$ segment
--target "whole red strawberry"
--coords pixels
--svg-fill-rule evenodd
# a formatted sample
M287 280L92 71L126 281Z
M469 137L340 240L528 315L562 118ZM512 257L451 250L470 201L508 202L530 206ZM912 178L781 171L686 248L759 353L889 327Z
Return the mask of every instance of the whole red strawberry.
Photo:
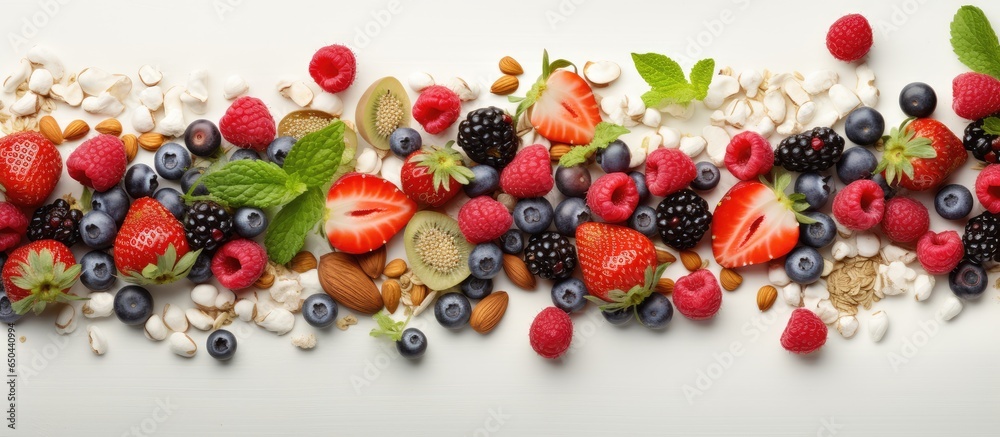
M953 81L953 100L952 107L956 114L965 119L976 120L1000 111L1000 80L990 75L974 72L967 72L957 76Z
M873 39L872 29L866 18L858 14L849 14L839 19L833 23L827 33L826 42L827 48L834 57L841 61L852 62L863 58L871 48Z
M715 276L708 269L700 269L678 279L675 283L672 295L674 305L678 311L687 318L693 320L706 320L712 318L721 307L722 295L719 283Z
M543 358L553 359L560 357L569 347L572 339L573 329L572 321L566 312L554 307L548 307L541 311L532 322L529 332L529 340L532 347Z
M117 136L102 134L88 140L83 143L72 152L67 160L67 167L69 175L82 184L99 192L103 192L115 186L120 182L126 171L127 159L123 143Z
M12 134L0 139L0 185L8 202L23 208L35 208L42 205L55 188L62 173L62 158L53 143L37 132L29 131Z
M113 255L116 267L124 280L139 284L160 284L169 283L185 277L193 265L200 251L190 251L183 226L161 203L150 197L144 197L135 201L131 206L116 237L113 247Z
M583 273L583 279L589 294L605 301L612 302L609 292L613 290L628 291L637 286L643 286L647 269L656 267L657 259L653 244L647 237L637 231L626 227L594 222L587 222L579 226L576 231L576 239L579 262Z
M780 339L782 347L791 352L798 354L807 354L817 350L825 344L828 332L828 328L818 316L810 310L803 308L797 308L792 313L788 323Z
M892 186L898 180L898 185L912 191L922 191L937 187L955 170L965 163L968 155L961 140L942 123L934 119L922 118L910 121L909 119L897 128L893 128L884 144L882 159L875 171L883 173L886 181Z
M219 129L225 140L238 147L262 151L275 139L276 131L275 121L265 104L259 99L247 96L243 96L235 100L227 110L219 122Z
M525 148L518 152L513 159L502 171L500 177L500 186L503 191L517 198L526 198L541 197L547 194L555 186L551 168L549 151L542 145L537 144Z
M488 196L484 195L472 199L464 204L459 211L457 220L460 230L470 243L477 244L491 241L500 237L509 229L513 221L511 214L503 204Z
M2 270L2 282L13 309L18 314L25 314L30 310L37 314L43 311L48 303L66 302L80 298L66 293L76 282L81 270L72 253L64 244L54 240L39 240L13 250Z
M456 196L461 190L461 186L468 183L474 176L471 170L464 165L461 155L451 147L451 141L443 148L429 147L413 153L408 156L401 169L401 181L403 192L420 205L440 207Z

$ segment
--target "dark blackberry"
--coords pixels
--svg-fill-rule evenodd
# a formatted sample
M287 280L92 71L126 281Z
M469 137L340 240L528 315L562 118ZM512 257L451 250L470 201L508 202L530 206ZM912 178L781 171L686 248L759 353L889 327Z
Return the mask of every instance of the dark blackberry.
M678 250L688 249L694 247L708 230L711 223L712 217L708 203L691 189L683 189L664 198L656 208L656 226L664 243Z
M465 120L461 121L457 138L457 143L466 153L475 162L493 167L500 170L512 161L520 144L520 138L516 135L511 116L501 109L493 106L470 111Z
M576 248L567 238L556 232L546 232L533 235L529 238L525 251L524 259L529 271L534 275L548 279L563 279L571 276L578 262Z
M966 259L976 263L981 264L992 259L996 259L1000 258L998 251L1000 244L1000 217L987 211L970 219L966 225L963 237L963 241Z
M207 252L213 252L223 243L229 239L232 233L232 217L222 206L215 202L209 201L198 201L188 207L185 214L184 225L187 240L192 249L203 249Z
M45 239L53 239L61 242L70 247L74 245L80 238L79 224L83 217L83 212L78 209L73 209L65 199L58 199L50 204L40 207L34 212L28 227L27 236L29 240L34 241Z
M845 143L844 139L831 128L823 127L818 127L806 132L788 137L781 141L775 153L774 165L783 167L788 170L797 172L822 171L831 167L840 159Z
M965 149L972 153L975 158L986 163L1000 163L1000 135L994 135L986 132L983 127L985 120L989 117L984 117L974 121L966 126L964 133L963 140L963 145ZM1000 113L988 116L990 117L1000 117Z

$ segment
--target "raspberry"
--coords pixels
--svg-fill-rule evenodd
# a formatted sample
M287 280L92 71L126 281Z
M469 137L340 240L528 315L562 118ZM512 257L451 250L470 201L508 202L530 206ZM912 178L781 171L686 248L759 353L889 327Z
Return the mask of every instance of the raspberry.
M756 132L746 131L732 137L725 154L725 166L737 178L744 181L756 179L760 175L767 174L772 169L774 161L774 152L768 140Z
M677 149L660 148L648 155L646 162L646 183L650 193L656 196L663 197L678 191L690 184L695 178L697 174L695 165L689 156Z
M28 219L19 208L8 202L0 202L0 252L5 251L14 247L18 244L27 231L28 225Z
M819 349L825 344L828 332L828 328L818 316L810 310L803 308L798 308L793 311L788 323L781 337L781 343L782 347L791 352L798 354L807 354Z
M980 172L976 179L975 186L976 195L978 199L988 211L995 214L1000 212L1000 165L994 164L988 166Z
M537 315L530 326L529 339L532 348L541 356L545 358L554 359L562 355L569 347L572 339L573 329L572 321L567 313L555 307L547 307Z
M607 222L612 223L618 223L627 220L634 211L639 201L639 195L634 181L626 173L608 173L595 180L587 193L586 202L593 212Z
M885 207L884 192L876 182L866 179L854 181L836 194L833 204L833 213L837 222L851 230L861 231L870 229L882 221Z
M220 132L227 141L238 147L252 149L259 152L265 150L270 143L274 140L276 133L275 121L262 101L254 97L244 96L234 101L219 121Z
M500 180L500 187L506 193L518 198L544 197L554 186L554 179L552 175L549 152L543 145L534 145L522 149L506 167L501 171Z
M939 233L929 231L918 239L916 250L918 261L927 273L934 275L946 274L954 270L964 256L964 246L961 238L956 231L946 231Z
M674 305L679 312L687 318L693 320L706 320L712 318L721 307L722 297L720 286L714 275L708 269L700 269L678 279L675 283L672 295Z
M969 72L957 75L953 81L953 100L952 107L956 114L966 119L975 120L988 116L1000 110L1000 80L989 75L975 72Z
M324 90L330 93L338 93L345 90L354 82L356 73L356 59L350 49L342 45L336 44L320 48L313 56L309 65L309 73L318 85Z
M102 134L88 140L75 149L70 155L66 162L68 172L71 177L82 184L99 192L104 192L118 184L126 172L127 158L123 143L117 136Z
M458 214L458 224L461 231L470 243L477 244L491 241L500 237L511 227L513 219L510 213L504 205L488 196L483 195L472 199L462 206Z
M449 128L459 118L461 107L461 102L458 94L443 86L435 85L426 88L421 92L413 106L412 111L413 118L424 127L425 131L431 134L437 134Z
M841 61L852 62L863 58L871 48L873 38L872 29L866 18L858 14L849 14L839 19L832 24L827 34L826 41L827 48L834 57Z
M257 281L263 273L266 267L268 257L263 247L253 240L237 239L229 242L222 246L212 258L211 269L221 285L232 290L237 290L249 287Z
M891 241L899 243L907 243L915 241L926 233L929 228L929 213L926 207L914 199L903 197L894 197L885 203L882 225L882 231Z

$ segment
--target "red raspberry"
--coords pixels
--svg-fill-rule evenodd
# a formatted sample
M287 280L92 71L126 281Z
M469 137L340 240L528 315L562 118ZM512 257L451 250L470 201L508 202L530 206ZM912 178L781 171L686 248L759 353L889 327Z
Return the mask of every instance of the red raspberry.
M257 281L263 273L266 267L268 258L265 250L256 241L245 239L237 239L225 243L214 255L211 262L211 271L222 286L233 290L237 290L249 287Z
M873 39L872 29L866 18L858 14L849 14L839 19L832 24L827 34L826 41L827 48L834 57L841 61L852 62L863 58L871 48Z
M573 329L572 321L567 313L555 307L547 307L536 316L530 327L529 338L532 347L541 357L552 359L560 357L569 347L572 339Z
M320 48L313 56L309 65L309 73L318 85L324 90L330 93L338 93L345 90L354 82L356 73L356 59L350 49L343 45L335 44Z
M964 254L964 246L961 238L957 232L949 230L939 233L929 231L920 238L917 243L917 259L926 272L933 275L940 275L950 273L960 262Z
M28 219L20 209L14 205L8 202L0 202L0 252L10 249L16 246L25 234L28 226Z
M882 221L885 207L884 192L876 182L866 179L862 179L851 183L836 194L833 204L833 214L837 222L851 230L864 231L873 227Z
M798 354L807 354L819 349L825 344L828 332L828 328L818 316L810 310L803 308L797 308L792 313L788 323L781 337L781 343L782 347L791 352Z
M276 133L275 121L265 104L259 99L253 97L245 96L236 99L226 111L219 123L220 132L227 141L238 147L262 151L274 140Z
M444 86L435 85L426 88L421 92L413 106L412 111L413 118L424 127L425 131L431 134L437 134L449 128L459 118L461 107L461 100L457 94Z
M720 286L712 272L706 269L700 269L676 280L672 295L674 306L685 317L692 320L706 320L712 318L721 307L722 297Z
M988 165L988 166L980 172L976 179L975 186L976 195L978 199L988 211L995 214L1000 212L1000 165L996 164Z
M543 145L533 145L523 149L515 155L514 159L501 171L500 180L500 187L506 193L518 198L529 198L545 196L554 187L554 179L552 173L549 152Z
M645 176L647 187L652 195L663 197L678 191L690 184L695 178L697 174L695 163L685 154L677 149L660 148L647 155Z
M975 120L1000 111L1000 80L989 75L975 72L966 72L955 77L953 81L953 100L952 107L956 114L966 119Z
M774 152L768 140L756 132L746 131L733 136L727 148L725 158L725 167L737 178L744 181L756 179L758 176L766 174L772 169L774 160Z
M634 180L625 173L618 172L603 175L595 181L587 192L586 203L591 209L593 213L610 223L618 223L627 220L633 213L639 202L639 195Z
M883 232L891 241L899 243L907 243L915 241L926 233L929 228L929 213L926 207L914 199L903 197L895 197L886 202L881 226Z
M71 177L82 184L99 192L103 192L115 186L120 182L126 171L127 159L123 143L117 136L102 134L88 140L76 148L70 155L66 162L68 172Z
M472 199L461 207L458 214L458 224L461 231L469 242L475 244L491 241L500 237L509 229L512 224L513 219L510 213L504 205L488 196L483 195Z

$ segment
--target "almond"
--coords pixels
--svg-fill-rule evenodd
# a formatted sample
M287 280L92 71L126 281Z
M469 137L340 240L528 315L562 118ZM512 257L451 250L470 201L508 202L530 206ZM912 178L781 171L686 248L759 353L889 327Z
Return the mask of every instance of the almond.
M97 124L94 129L102 134L106 134L116 136L120 136L122 132L122 126L119 120L113 118L109 118Z
M518 287L525 290L534 290L536 286L536 281L534 276L529 272L525 263L517 256L509 254L503 254L503 270L512 283Z
M385 267L382 273L386 276L390 278L397 278L404 274L408 268L406 262L402 259L397 258L388 263Z
M385 246L383 246L367 253L354 255L362 269L370 278L375 279L379 277L384 269L386 261L386 251Z
M386 309L390 314L395 312L401 299L401 287L399 281L395 279L390 279L383 282L381 292L383 301Z
M411 302L414 307L420 306L426 298L428 294L428 290L427 287L421 284L413 284L410 292L410 296Z
M63 133L56 120L51 115L46 115L39 120L39 132L54 144L57 145L63 144L64 140Z
M497 291L485 297L474 307L470 317L470 326L477 332L481 334L486 334L493 330L505 314L508 304L509 298L507 293L503 291Z
M655 287L655 291L662 294L667 295L672 294L675 284L673 279L667 278L660 278Z
M124 147L125 151L127 155L128 162L132 162L137 154L138 146L138 139L135 135L131 134L126 134L121 137Z
M165 137L161 134L153 132L142 133L138 138L139 146L146 150L151 152L155 152L165 141Z
M572 146L567 145L563 144L552 144L549 150L550 154L550 158L552 162L558 162L561 158L563 156L571 150Z
M689 250L685 250L680 252L680 258L682 263L686 269L692 272L697 270L703 267L703 262L700 256L697 252Z
M507 75L511 75L516 76L524 73L522 66L513 58L509 56L504 56L499 62L499 68L501 72Z
M768 310L775 302L778 294L777 289L773 286L769 285L765 285L758 290L756 301L759 309L761 312Z
M725 290L729 291L733 291L737 289L741 284L743 280L742 276L737 272L729 268L723 268L720 274L720 281L721 285Z
M508 74L502 76L495 81L491 87L490 92L497 95L507 95L511 94L517 90L519 86L519 80L514 76Z
M656 249L655 252L656 252L657 264L667 264L671 263L676 262L676 257L672 254L664 250Z
M67 141L73 141L81 138L87 134L90 130L89 124L82 120L75 120L69 123L63 132L63 138Z
M382 298L378 288L372 280L361 268L353 256L340 252L332 252L324 255L319 259L318 274L322 288L339 303L352 310L361 313L370 315L379 311L383 306Z
M254 284L254 287L261 289L267 289L271 288L275 280L275 276L270 269L267 269Z
M300 251L290 260L288 266L290 270L300 273L304 273L317 267L318 263L314 255L308 251Z

